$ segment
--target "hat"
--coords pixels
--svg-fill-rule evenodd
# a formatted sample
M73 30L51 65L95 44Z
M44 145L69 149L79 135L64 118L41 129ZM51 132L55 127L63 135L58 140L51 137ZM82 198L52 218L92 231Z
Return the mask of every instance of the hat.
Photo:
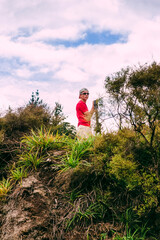
M87 88L83 88L79 91L79 95L83 94L81 93L85 91L89 92Z

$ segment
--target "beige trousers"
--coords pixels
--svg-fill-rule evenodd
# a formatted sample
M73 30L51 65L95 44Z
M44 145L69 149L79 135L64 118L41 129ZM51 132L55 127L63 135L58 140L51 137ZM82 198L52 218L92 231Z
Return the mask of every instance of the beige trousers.
M77 132L77 138L80 139L86 139L91 136L92 136L92 134L91 127L80 125L79 127L78 125Z

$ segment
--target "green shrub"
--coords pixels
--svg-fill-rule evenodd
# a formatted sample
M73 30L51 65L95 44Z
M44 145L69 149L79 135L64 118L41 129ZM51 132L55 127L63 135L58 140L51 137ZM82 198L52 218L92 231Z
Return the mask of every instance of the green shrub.
M62 122L56 125L52 125L51 130L55 136L58 132L59 135L64 135L69 137L73 139L75 139L76 135L76 128L68 122Z
M35 129L43 125L47 126L49 123L51 116L51 114L49 110L46 106L42 105L38 106L30 105L25 106L27 107L23 107L19 108L13 112L11 109L9 109L6 115L2 118L3 122L3 126L2 126L5 132L6 136L10 137L12 136L16 137L19 135L21 136L23 133L28 132L32 129Z
M98 135L95 137L94 146L94 152L98 154L101 153L107 153L109 157L113 155L113 153L114 149L118 146L119 142L119 140L117 136L117 134L113 133L106 133L108 134Z
M140 216L143 216L148 214L154 209L158 208L159 204L159 200L160 188L160 184L159 180L154 172L153 172L151 168L150 171L142 173L141 184L142 191L143 195L143 202L141 199L141 202L134 208Z
M128 189L131 190L135 188L139 183L141 179L138 173L137 168L138 167L136 163L132 160L132 155L127 157L129 158L127 159L123 158L120 153L119 154L115 154L112 158L112 159L109 164L109 172L110 174L115 176L118 180L123 181Z

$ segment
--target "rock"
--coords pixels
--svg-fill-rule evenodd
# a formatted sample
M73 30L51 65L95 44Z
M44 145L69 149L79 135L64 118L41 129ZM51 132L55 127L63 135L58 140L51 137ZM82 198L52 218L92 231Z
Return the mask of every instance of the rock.
M35 239L40 240L44 239L47 240L51 239L51 230L47 231L51 228L51 201L52 197L51 197L49 189L40 181L34 176L30 176L23 180L21 186L16 188L10 197L8 204L5 205L3 211L5 216L2 223L2 233L0 239L7 240L28 240Z

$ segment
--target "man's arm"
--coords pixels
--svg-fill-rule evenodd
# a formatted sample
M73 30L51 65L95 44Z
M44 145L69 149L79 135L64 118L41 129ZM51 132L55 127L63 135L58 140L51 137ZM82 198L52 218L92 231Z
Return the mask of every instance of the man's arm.
M95 110L94 107L94 101L92 104L92 107L90 111L88 111L84 112L84 114L86 121L90 121L93 114Z

